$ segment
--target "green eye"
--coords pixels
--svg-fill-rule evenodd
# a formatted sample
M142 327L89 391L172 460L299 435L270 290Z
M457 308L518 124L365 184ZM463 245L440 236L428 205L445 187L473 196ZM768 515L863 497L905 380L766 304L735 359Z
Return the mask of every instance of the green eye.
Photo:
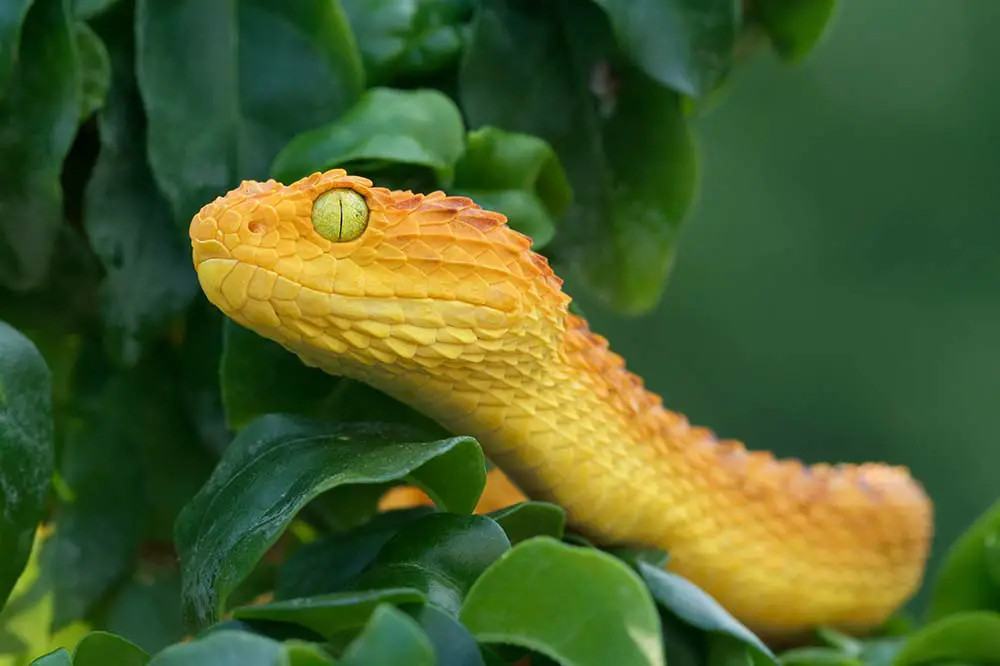
M334 189L321 194L314 202L311 217L315 230L323 237L333 242L348 242L360 237L368 226L369 209L363 196L351 189Z

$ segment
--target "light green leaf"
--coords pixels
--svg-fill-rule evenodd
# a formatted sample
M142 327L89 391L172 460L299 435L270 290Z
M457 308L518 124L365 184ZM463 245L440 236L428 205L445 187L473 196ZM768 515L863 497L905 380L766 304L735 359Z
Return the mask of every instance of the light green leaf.
M203 638L188 643L172 645L156 655L149 663L150 666L289 666L282 644L268 638L249 633L234 631L218 631L210 634Z
M25 291L40 286L48 275L59 230L63 223L63 198L60 178L63 164L77 131L80 106L79 70L68 0L34 0L23 24L17 61L4 94L0 95L0 211L0 286ZM0 42L0 52L8 47Z
M54 456L51 372L35 345L18 331L0 320L0 461L0 545L0 609L4 605L29 560L37 527L41 519L52 473Z
M944 662L963 662L973 664L1000 664L1000 614L994 612L973 611L956 613L926 625L909 636L893 660L892 666L914 666Z
M339 3L318 0L278 3L268 0L205 2L198 0L138 0L136 21L138 40L137 75L148 118L148 153L154 176L171 203L177 224L185 229L198 209L245 179L262 179L275 156L293 136L338 117L356 101L363 88L363 69L354 39Z
M378 606L384 603L392 604L425 603L426 596L419 590L401 587L369 591L355 591L329 594L244 607L234 610L234 617L243 620L266 620L272 622L293 623L307 628L328 640L340 631L364 625Z
M659 621L654 604L641 580L628 566L611 556L597 550L568 546L548 537L537 537L520 543L490 567L477 581L467 595L459 619L481 643L505 643L527 647L558 661L565 666L601 666L664 665Z
M70 653L64 648L59 648L30 662L30 666L73 666L73 662Z
M785 61L794 64L801 63L818 45L831 26L838 4L837 0L762 0L754 6L768 34L775 52Z
M339 167L355 170L366 169L370 170L393 164L413 165L428 168L441 175L448 175L464 149L464 127L460 111L447 96L436 90L397 90L386 88L368 89L355 106L334 122L298 135L278 154L271 168L272 174L278 181L289 182L314 172Z
M80 98L80 121L84 121L104 105L111 81L111 66L108 53L101 38L84 21L75 21L75 37L77 53L79 58L81 91Z
M73 666L143 666L149 662L150 656L139 647L123 638L107 632L95 631L84 637L77 645L74 651Z
M424 605L418 606L408 605L400 609L409 614L418 622L430 641L436 654L437 666L485 666L481 649L475 639L464 626L453 617L442 610L432 605Z
M0 4L0 99L4 96L13 69L16 63L20 42L22 26L26 16L34 0L7 0Z
M807 647L790 650L780 654L779 659L780 666L862 666L862 662L858 658L839 649L827 647Z
M226 597L248 573L301 508L321 493L349 484L376 484L404 480L422 487L443 509L464 514L473 510L485 484L485 464L478 443L466 436L427 442L420 432L403 426L357 423L323 423L275 414L259 418L243 429L230 445L208 482L186 507L177 521L176 541L181 562L186 615L195 626L202 627L216 620Z
M376 609L364 631L345 650L342 661L343 666L397 666L403 664L410 666L436 666L436 661L432 644L417 622L398 609L388 605L382 605Z
M989 610L1000 611L1000 584L992 578L989 539L1000 531L1000 500L984 512L948 549L932 584L932 592L928 610L928 619L932 621L963 611L978 610Z

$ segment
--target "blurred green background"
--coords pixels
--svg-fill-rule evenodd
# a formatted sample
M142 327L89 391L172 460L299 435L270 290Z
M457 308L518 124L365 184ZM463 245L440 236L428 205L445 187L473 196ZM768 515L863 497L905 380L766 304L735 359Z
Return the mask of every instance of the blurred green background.
M1000 92L993 63L1000 52L995 26L1000 18L1000 2L854 0L844 2L831 32L804 67L790 71L765 52L738 70L723 102L697 125L704 158L700 201L684 232L675 270L663 304L650 316L622 321L588 299L579 299L592 324L670 406L724 436L811 462L881 460L910 466L936 502L937 531L932 568L947 545L1000 494L997 482L1000 378L1000 226L996 219L1000 194L995 182L1000 170ZM568 275L567 289L575 295L574 280Z

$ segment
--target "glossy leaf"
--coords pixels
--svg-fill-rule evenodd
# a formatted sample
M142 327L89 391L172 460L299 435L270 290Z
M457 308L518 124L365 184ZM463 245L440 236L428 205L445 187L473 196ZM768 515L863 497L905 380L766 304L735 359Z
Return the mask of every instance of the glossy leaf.
M18 290L28 290L39 286L47 277L59 230L63 223L63 199L60 178L63 164L77 130L80 106L80 88L74 29L69 12L69 0L34 0L23 24L17 61L4 94L0 95L0 153L0 211L0 286Z
M437 666L485 666L480 646L466 628L452 616L432 605L415 606L410 605L402 608L418 622L432 644L436 657Z
M777 54L785 61L795 64L802 62L815 48L828 30L838 5L837 0L761 0L755 8Z
M29 560L37 527L42 518L45 500L53 467L52 379L50 370L35 345L18 331L0 320L0 461L0 527L0 608L2 608Z
M485 467L477 442L467 436L428 442L412 428L359 423L330 424L279 415L261 417L243 429L230 445L208 482L183 511L177 522L176 540L181 562L185 606L190 622L202 627L215 620L227 596L248 573L300 509L319 494L347 484L374 484L405 479L423 487L444 509L461 513L472 511L485 483Z
M741 2L734 0L594 0L608 14L619 42L630 57L653 79L686 95L698 98L711 90L719 79L728 72L741 16Z
M659 300L672 267L678 235L695 196L699 169L695 143L685 120L678 95L655 82L617 54L606 16L594 6L560 0L542 6L514 0L498 0L481 5L473 26L471 44L463 62L460 79L460 101L472 127L490 126L537 136L547 141L555 150L573 188L573 202L565 216L569 222L555 240L554 251L581 274L588 289L622 313L648 312Z
M371 169L393 164L413 165L428 168L439 174L449 174L464 147L464 125L459 111L449 98L437 90L397 90L386 88L373 88L366 91L356 105L334 122L298 135L277 156L271 170L274 177L283 182L289 182L314 172L327 170L335 167Z
M463 516L444 513L433 513L404 525L385 544L365 571L353 584L354 589L409 587L421 590L432 604L456 616L468 591L487 568L509 550L510 543L500 526L487 517L474 515Z
M434 511L434 507L416 507L380 513L360 526L346 532L328 536L303 546L290 556L281 569L275 591L275 598L280 600L341 591L368 566L382 548L405 524Z
M223 324L224 339L221 366L221 379L222 395L228 426L237 431L254 419L267 413L285 413L317 418L324 412L324 406L335 400L342 380L305 365L299 358L276 343L226 318ZM273 390L280 385L282 390Z
M102 33L107 41L113 68L113 80L106 107L98 116L101 143L100 152L85 193L83 220L87 236L105 271L101 292L101 308L110 348L128 365L136 363L145 345L159 335L182 313L196 293L197 283L191 266L190 249L176 233L169 204L158 190L147 165L143 109L134 80L133 63L134 54L132 14L117 11Z
M76 48L80 63L81 88L80 103L80 120L85 120L104 105L111 81L111 66L108 53L102 40L87 23L78 20L75 24L75 34Z
M449 188L452 194L467 196L483 207L504 214L512 228L532 238L533 248L537 250L547 245L555 233L558 219L566 212L573 195L557 155L546 142L534 136L507 132L491 127L484 127L468 133L466 151L456 165L454 178Z
M346 649L341 662L345 666L396 666L403 663L409 666L436 666L435 655L431 642L416 622L400 610L388 605L383 605L376 609L365 629Z
M243 607L234 610L234 617L243 620L261 620L296 624L307 628L319 635L329 639L340 631L364 625L378 606L383 603L396 604L416 603L420 604L426 601L425 595L417 589L400 587L369 591L355 591L314 596Z
M664 664L659 622L654 604L640 578L624 563L600 551L569 546L547 537L540 537L519 543L486 571L470 590L461 611L460 620L481 643L506 643L524 646L548 656L567 666Z
M991 577L990 538L1000 531L1000 500L984 512L947 550L934 580L928 610L928 618L933 621L964 611L981 610L1000 611L1000 583Z
M54 651L40 657L31 662L29 666L73 666L73 661L70 653L64 648L59 648Z
M657 604L682 620L702 630L730 636L753 648L759 656L772 663L776 663L776 658L772 651L754 634L735 618L710 596L690 581L678 575L653 566L645 562L638 562L638 569Z
M364 62L368 86L382 85L393 79L427 76L453 63L458 57L463 44L462 31L466 21L471 17L471 0L341 0L356 38Z
M177 644L167 648L158 654L149 662L150 666L289 666L282 643L250 633L235 631L219 631L188 643Z
M8 0L0 5L0 98L3 97L15 64L20 43L22 26L28 11L35 0Z
M95 631L84 637L77 645L74 651L73 660L73 666L143 666L149 662L150 656L139 647L123 638L107 632Z
M314 0L286 3L261 0L216 3L197 0L139 0L137 15L137 76L148 115L148 157L157 181L172 205L177 225L186 228L193 213L246 178L263 179L273 158L294 135L337 118L356 101L363 87L363 69L353 36L339 3Z
M538 536L548 536L559 540L563 537L566 517L565 512L560 506L550 503L534 501L526 501L489 513L489 517L499 524L506 534L511 544L516 544L527 539Z
M787 651L779 655L779 663L783 666L862 666L862 662L857 657L835 648L825 647L805 647Z
M910 635L892 661L892 666L915 666L943 662L959 662L985 664L1000 664L1000 614L993 612L974 611L957 613L928 624Z

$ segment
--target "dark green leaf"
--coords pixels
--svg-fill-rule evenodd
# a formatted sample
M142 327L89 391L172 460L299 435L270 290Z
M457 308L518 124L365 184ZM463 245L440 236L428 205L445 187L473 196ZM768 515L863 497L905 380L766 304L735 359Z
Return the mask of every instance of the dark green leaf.
M288 182L313 172L339 167L377 168L384 165L401 163L429 168L440 175L448 176L464 147L464 126L460 112L449 98L437 90L397 90L386 88L368 89L355 106L333 123L302 133L289 143L277 156L271 170L276 179Z
M194 641L169 647L158 654L149 662L150 666L289 666L282 644L268 638L249 633L234 631L219 631Z
M120 1L121 0L74 0L73 4L75 14L78 18L87 19L93 18L98 16Z
M862 666L862 662L857 658L839 649L828 647L807 647L786 651L779 656L779 663L783 666Z
M13 69L16 63L22 28L26 15L34 0L7 0L0 4L0 100L4 95Z
M462 32L465 23L471 16L471 0L341 0L356 38L365 66L368 86L382 85L394 78L426 76L452 64L458 57L463 43Z
M656 568L664 568L669 560L669 554L665 551L657 549L623 548L608 548L608 552L628 563L634 568L638 569L639 563L644 562Z
M421 590L431 603L456 616L468 591L483 572L510 548L510 543L500 526L485 516L434 513L404 525L381 549L371 564L352 586L357 589L409 587Z
M285 643L284 647L288 660L288 666L334 666L337 662L319 646L314 644L298 641L290 641Z
M108 53L100 37L84 21L75 21L75 37L81 77L80 116L81 121L85 120L104 105L111 81L111 66Z
M176 540L181 561L184 597L189 619L199 627L214 621L228 594L251 569L302 507L321 493L346 484L375 484L404 479L421 487L444 509L461 513L472 512L485 484L485 466L480 448L473 438L461 437L428 442L412 428L374 424L338 424L311 422L298 418L277 415L261 417L247 426L232 442L208 482L185 509L177 521Z
M184 228L198 209L246 178L263 178L275 155L294 135L335 119L355 102L363 87L363 67L349 26L338 3L316 0L282 3L265 0L219 3L196 0L139 0L137 20L138 47L137 74L149 121L149 158L158 183L171 202L177 223Z
M719 634L714 634L709 637L707 662L708 666L754 666L754 661L749 648L746 644L727 635Z
M410 666L436 666L435 654L432 644L417 622L398 609L388 605L382 605L376 609L364 631L349 645L341 661L344 666L397 666L403 664Z
M699 97L710 91L719 79L728 72L741 16L742 1L737 0L594 0L607 12L619 41L632 60L656 81L686 95Z
M377 607L383 603L400 604L425 602L425 597L419 590L404 588L381 589L383 590L338 593L274 602L267 604L242 607L234 610L234 617L243 620L264 620L301 625L328 639L342 630L364 625Z
M169 645L180 641L185 634L180 605L180 581L178 573L174 567L155 569L141 567L114 596L104 616L104 627L136 644L150 654L155 654Z
M991 578L988 539L1000 530L1000 500L981 515L950 547L944 557L933 584L933 590L928 609L928 618L933 621L962 611L973 610L1000 610L1000 585Z
M31 662L30 666L73 666L72 658L69 652L63 648L58 649L38 658Z
M453 194L468 196L483 207L504 214L512 228L531 237L536 250L547 244L555 233L557 219L564 214L572 200L572 192L559 160L552 148L543 140L530 135L506 132L492 127L483 127L468 133L466 151L456 165L451 190Z
M548 536L558 539L563 537L565 525L565 512L560 506L544 502L530 501L524 501L487 514L502 527L512 545L536 536Z
M423 605L418 607L409 606L402 609L417 621L428 637L434 648L438 666L485 666L481 650L475 639L462 624L445 612L432 605Z
M538 537L518 544L486 571L470 590L461 611L460 620L480 642L522 645L549 656L565 666L664 664L660 625L655 606L640 578L624 563L600 551L569 546L547 537Z
M74 666L143 666L149 662L150 657L147 653L137 646L123 638L107 632L95 631L84 637L77 645L74 651L73 662Z
M63 200L60 178L63 163L76 133L80 107L80 87L73 26L67 0L34 0L24 22L17 62L5 94L0 96L0 209L0 285L17 290L27 290L39 286L47 277L59 230L63 223Z
M413 507L379 514L369 521L345 533L328 536L306 545L295 552L285 563L280 573L275 591L275 598L280 600L341 591L346 589L347 584L363 571L383 547L404 524L435 511L433 507Z
M53 456L52 378L48 367L35 345L21 333L0 320L0 461L0 545L0 609L4 604L29 560L37 525L42 518L45 500L53 470Z
M617 54L605 16L594 6L562 0L540 5L517 0L498 0L481 6L474 24L472 42L461 68L461 102L472 127L487 125L538 136L554 147L573 187L574 200L565 217L569 222L555 240L554 248L559 257L579 270L589 289L624 314L649 311L659 300L672 267L679 231L695 196L699 170L695 143L683 115L679 96L648 77Z
M319 369L306 366L299 358L279 345L226 318L223 324L224 337L221 370L222 397L229 427L237 431L257 417L270 413L284 413L312 417L321 416L325 404L334 399L341 380L331 376ZM275 386L282 386L281 390L275 390Z
M973 611L956 613L926 625L909 636L893 660L892 666L915 666L947 661L965 662L972 664L1000 664L1000 614L994 612Z
M800 63L809 55L821 40L831 24L836 9L838 4L837 0L761 0L755 6L775 51L784 60L790 63Z
M748 645L769 662L776 663L776 658L772 651L754 634L730 614L710 596L685 578L643 562L638 562L638 569L654 599L663 608L684 621L705 631L727 635Z
M849 655L856 656L862 653L864 645L861 641L834 629L827 627L821 627L816 630L817 637L828 645L837 649Z
M173 225L169 205L157 189L146 161L144 116L133 73L132 16L130 12L116 12L103 33L112 59L113 79L106 107L98 116L101 141L100 152L85 194L84 226L91 243L105 270L101 293L101 307L110 346L126 364L135 364L146 343L163 334L172 321L182 313L196 292L197 284L190 257L190 248L183 244Z

